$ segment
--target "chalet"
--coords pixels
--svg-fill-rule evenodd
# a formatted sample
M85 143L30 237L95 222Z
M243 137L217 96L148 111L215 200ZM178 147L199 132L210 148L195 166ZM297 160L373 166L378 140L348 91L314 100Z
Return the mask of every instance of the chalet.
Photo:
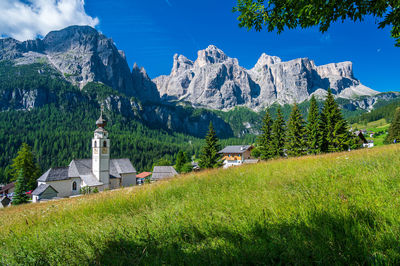
M9 194L13 193L15 188L15 182L12 182L8 184L1 188L0 193L0 195L7 196Z
M178 174L174 167L170 166L155 166L153 170L152 176L151 179L153 181L157 181L163 179L172 177Z
M362 142L362 147L366 148L370 148L374 147L374 141L372 140L368 140L366 139L364 134L363 131L355 131L354 134L359 137L361 144Z
M224 163L223 167L226 168L233 166L240 165L246 163L255 163L259 160L252 158L251 153L251 152L254 147L251 145L234 145L232 146L227 146L218 153L222 155L223 165Z
M92 158L84 159L73 159L67 167L57 167L48 169L38 180L38 187L34 194L37 201L46 197L47 200L50 196L59 197L68 197L80 194L82 188L89 188L92 190L96 188L99 192L108 189L112 189L129 186L136 185L136 171L129 159L125 158L119 159L110 159L110 140L108 137L108 133L105 129L106 121L103 117L103 111L102 109L100 117L96 122L97 129L94 132L94 136L91 141L92 153Z

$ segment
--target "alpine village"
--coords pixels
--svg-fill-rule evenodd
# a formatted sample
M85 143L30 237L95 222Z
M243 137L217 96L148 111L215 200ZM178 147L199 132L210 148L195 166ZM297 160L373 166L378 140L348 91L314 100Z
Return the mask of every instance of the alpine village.
M394 58L386 57L387 64L399 58L399 2L383 1L379 7L366 0L362 6L356 1L334 1L312 2L238 0L228 16L236 16L231 33L243 37L238 43L251 43L245 36L260 40L241 50L234 49L235 43L223 42L216 32L215 41L226 50L209 43L197 50L187 49L188 57L181 54L169 54L170 73L151 78L147 71L132 60L145 58L122 45L127 52L118 49L117 43L105 34L111 34L121 44L126 37L100 20L85 13L85 7L96 13L92 1L73 0L37 1L6 0L1 6L5 17L19 13L22 21L38 16L30 26L34 33L30 39L26 29L17 35L18 21L13 23L0 19L0 96L0 265L7 265L299 265L400 265L400 145L400 101L399 82L385 92L365 74L361 81L355 75L366 71L360 60L370 52L360 49L358 56L347 53L341 57L355 60L339 62L326 61L329 55L302 47L317 59L288 57L291 43L279 48L285 38L296 38L309 27L318 26L305 34L324 37L318 45L331 47L330 37L340 33L338 18L342 17L344 26L364 27L361 18L380 20L378 34L384 29ZM49 17L54 7L59 16L74 16L63 9L68 7L87 21L39 31L41 24L39 16ZM159 1L171 9L184 7L179 1ZM160 51L160 65L155 64L150 73L162 73L163 55ZM247 62L254 53L250 49L262 49L255 61ZM201 35L187 36L197 48ZM127 23L139 23L144 29L153 25L127 19ZM281 51L282 57L268 55L263 51ZM183 27L201 27L201 22L192 22ZM265 46L266 36L270 36L271 49ZM207 19L223 19L211 12ZM157 44L165 50L171 43ZM126 6L139 4L122 1ZM374 43L384 46L378 38Z

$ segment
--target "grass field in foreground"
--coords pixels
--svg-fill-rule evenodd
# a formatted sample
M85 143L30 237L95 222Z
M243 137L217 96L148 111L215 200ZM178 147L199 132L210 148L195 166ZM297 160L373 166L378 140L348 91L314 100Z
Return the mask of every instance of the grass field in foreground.
M172 180L141 187L129 188L71 199L8 208L0 211L0 264L70 264L114 264L180 264L191 265L242 264L363 264L400 264L400 144L350 152L290 159L284 159L223 170L215 170L181 176Z

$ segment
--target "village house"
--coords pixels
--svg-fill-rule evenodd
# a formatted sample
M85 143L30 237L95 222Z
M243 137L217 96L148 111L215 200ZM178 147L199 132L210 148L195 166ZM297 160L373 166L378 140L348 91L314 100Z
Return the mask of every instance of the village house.
M0 196L6 196L13 193L15 188L15 182L10 182L12 183L7 184L0 189Z
M151 179L153 181L157 181L163 179L172 177L179 174L177 172L172 166L155 166L153 170L152 176Z
M87 187L91 190L97 189L98 191L102 191L106 189L113 189L123 187L132 186L136 184L136 171L129 159L125 158L119 159L110 159L110 140L108 137L108 133L105 129L106 121L103 117L103 111L102 109L100 117L96 122L97 128L94 132L94 136L91 142L92 152L92 159L73 159L67 167L63 167L49 168L38 180L38 187L32 193L36 201L42 199L49 199L57 197L68 197L81 194L81 189Z
M372 140L367 140L363 132L364 131L355 131L354 134L359 137L359 138L362 143L362 147L366 148L370 148L374 147L374 141Z
M144 184L146 178L150 178L150 177L152 174L152 172L143 172L137 175L136 176L136 181L137 185L141 185Z
M255 163L259 160L252 158L251 153L254 147L251 145L234 145L232 146L227 146L218 153L222 154L223 168L227 168L231 166L235 166L240 165L246 163Z

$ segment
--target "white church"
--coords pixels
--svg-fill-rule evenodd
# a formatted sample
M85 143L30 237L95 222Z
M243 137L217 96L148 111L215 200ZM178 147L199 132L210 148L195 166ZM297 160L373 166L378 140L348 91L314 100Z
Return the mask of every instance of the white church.
M94 132L94 136L92 140L92 159L73 159L67 167L63 167L51 168L44 173L41 177L37 179L38 183L38 187L32 192L33 202L60 197L68 197L81 194L81 188L89 188L92 192L96 187L99 192L108 189L112 189L136 185L136 171L129 159L110 159L110 140L108 137L108 133L105 129L106 121L103 117L103 108L102 108L100 117L96 122L97 128Z

